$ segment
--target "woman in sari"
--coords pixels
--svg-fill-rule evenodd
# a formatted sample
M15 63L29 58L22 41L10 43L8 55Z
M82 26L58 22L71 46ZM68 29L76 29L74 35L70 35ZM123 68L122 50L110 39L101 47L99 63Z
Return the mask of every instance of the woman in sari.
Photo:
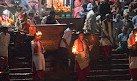
M90 45L89 48L86 40L84 37L84 35L85 34L81 33L80 32L79 37L77 40L75 40L73 47L74 49L76 46L76 52L75 53L73 52L76 56L75 55L76 64L75 62L75 67L77 74L77 80L80 81L86 80L86 78L89 74L90 70L90 64L89 51L90 48L90 51L93 45Z
M81 8L82 10L82 7L85 2L85 0L75 0L74 4L75 6L75 7L73 12L74 18L78 18L78 15Z

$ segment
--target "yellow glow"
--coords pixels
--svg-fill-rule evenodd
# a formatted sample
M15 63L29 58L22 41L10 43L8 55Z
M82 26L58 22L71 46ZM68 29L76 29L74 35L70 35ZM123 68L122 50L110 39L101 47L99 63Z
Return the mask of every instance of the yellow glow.
M36 34L37 36L42 35L42 32L38 31Z
M0 74L4 73L0 71Z
M73 46L72 49L72 53L76 54L77 52L77 46Z
M135 35L135 42L137 42L137 32Z

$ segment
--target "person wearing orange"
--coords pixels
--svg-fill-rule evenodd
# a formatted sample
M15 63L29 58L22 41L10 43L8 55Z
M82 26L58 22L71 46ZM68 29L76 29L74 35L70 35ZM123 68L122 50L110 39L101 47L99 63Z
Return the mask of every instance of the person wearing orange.
M75 67L77 74L77 80L80 81L86 80L86 78L89 74L90 70L90 63L89 52L89 48L91 51L92 45L88 46L88 44L85 38L84 39L84 35L85 34L81 33L79 34L79 38L75 40L73 47L73 48L76 47L76 52L75 53L76 57L75 55L76 64L75 62Z
M128 48L130 49L129 60L129 67L130 75L133 80L137 80L137 40L136 42L137 36L136 37L137 31L137 29L134 29L132 33L129 35L128 44Z
M44 52L45 52L43 45L40 40L42 33L38 32L36 32L35 36L34 34L35 38L35 39L31 41L32 54L33 68L33 81L44 81L44 78L45 64Z

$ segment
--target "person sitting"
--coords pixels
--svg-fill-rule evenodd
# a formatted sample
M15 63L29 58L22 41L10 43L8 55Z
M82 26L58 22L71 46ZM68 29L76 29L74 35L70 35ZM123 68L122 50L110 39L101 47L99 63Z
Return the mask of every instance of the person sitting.
M80 9L79 13L78 18L84 18L85 19L88 12L87 7L87 5L85 3L82 7L84 8Z
M97 6L96 2L94 1L96 0L92 0L90 1L92 2L88 3L87 8L88 11L92 10L93 5L94 6Z
M137 10L136 12L136 16L133 17L132 20L134 27L137 27Z
M125 27L127 26L123 26L122 30L122 34L121 32L118 36L119 45L117 49L117 51L119 51L121 53L127 53L128 52L127 41L129 36L127 32L128 28Z

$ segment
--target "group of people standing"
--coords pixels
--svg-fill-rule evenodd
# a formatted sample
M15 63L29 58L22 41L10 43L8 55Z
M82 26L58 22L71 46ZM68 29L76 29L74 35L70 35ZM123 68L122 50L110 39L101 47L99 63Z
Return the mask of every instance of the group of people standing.
M121 53L125 53L129 54L129 63L130 73L133 80L136 80L137 78L136 70L137 66L136 61L137 63L136 56L136 43L135 38L136 40L136 36L137 18L137 0L124 0L122 3L122 0L100 0L100 2L96 4L96 0L91 0L90 3L86 4L85 1L86 0L75 0L75 6L73 14L75 18L83 18L84 20L84 24L83 29L85 33L90 33L94 34L99 33L101 36L100 43L101 49L101 53L104 57L105 55L106 60L109 61L111 60L112 49L115 48L116 50L117 51Z

